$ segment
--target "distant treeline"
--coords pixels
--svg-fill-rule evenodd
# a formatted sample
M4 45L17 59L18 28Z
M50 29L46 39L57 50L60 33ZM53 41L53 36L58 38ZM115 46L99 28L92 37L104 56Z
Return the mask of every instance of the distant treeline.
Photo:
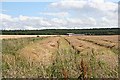
M101 28L97 29L51 29L37 30L0 30L1 31L3 35L67 35L67 33L81 34L90 35L120 35L120 28Z

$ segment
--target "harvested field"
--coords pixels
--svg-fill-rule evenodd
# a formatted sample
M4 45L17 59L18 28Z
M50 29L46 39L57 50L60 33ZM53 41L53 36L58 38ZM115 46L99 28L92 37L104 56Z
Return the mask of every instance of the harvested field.
M16 38L20 38L33 37L43 37L54 36L58 36L56 35L0 35L0 39L9 39Z
M35 37L37 36L30 38L31 37L24 38L6 39L2 39L2 47L3 45L2 52L2 58L3 56L2 63L2 77L5 78L17 78L15 77L22 78L76 78L80 79L91 78L118 78L118 43L119 43L117 34L114 36L55 36Z

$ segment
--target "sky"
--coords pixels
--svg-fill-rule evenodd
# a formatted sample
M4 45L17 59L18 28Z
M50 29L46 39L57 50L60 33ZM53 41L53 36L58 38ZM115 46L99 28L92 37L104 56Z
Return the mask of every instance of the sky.
M96 28L117 28L118 26L118 1L120 0L43 0L40 1L36 0L26 0L22 1L8 0L3 0L3 2L0 2L0 7L1 5L0 12L0 20L2 20L2 22L0 24L0 29L12 30L19 29L26 29L30 30L37 29L77 29Z

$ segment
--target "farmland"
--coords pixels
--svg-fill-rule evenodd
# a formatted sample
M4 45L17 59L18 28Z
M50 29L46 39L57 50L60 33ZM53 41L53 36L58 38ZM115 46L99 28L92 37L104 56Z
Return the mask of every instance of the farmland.
M6 39L19 38L24 38L29 37L27 38L32 37L38 37L36 36L41 37L53 36L57 36L55 35L39 35L41 36L37 35L0 35L0 39Z
M118 78L118 45L119 41L118 39L118 35L96 36L90 36L86 35L88 36L49 36L43 37L45 36L39 37L26 37L12 38L13 39L6 38L2 39L2 77L5 78L81 78Z

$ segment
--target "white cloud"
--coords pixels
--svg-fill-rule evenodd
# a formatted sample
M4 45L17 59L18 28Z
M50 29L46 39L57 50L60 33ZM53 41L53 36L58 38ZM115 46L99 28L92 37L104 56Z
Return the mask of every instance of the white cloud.
M0 17L2 20L2 29L37 29L38 28L39 29L41 27L47 27L51 26L51 23L46 19L44 19L40 17L35 17L25 16L21 15L17 17L13 17L9 15L4 14L0 14L1 17Z
M26 16L21 15L17 17L13 17L9 15L3 14L1 14L1 15L3 19L2 24L2 28L0 28L1 29L30 29L28 30L35 29L50 29L48 28L56 29L54 28L59 29L68 28L70 29L75 27L78 28L89 28L91 27L96 28L94 27L99 28L101 25L101 27L104 26L104 27L117 26L117 21L110 19L106 17L102 17L101 19L97 20L96 19L92 17L82 18L68 18L70 17L66 18L54 18L50 19L38 17L34 17Z
M83 8L86 3L86 1L82 0L78 1L78 0L77 1L71 0L69 1L62 1L51 3L50 5L54 7L64 8L68 9L75 8Z
M64 11L70 11L75 13L70 15L72 15L72 19L71 19L68 21L72 24L73 23L81 25L82 24L90 26L99 26L108 27L108 25L111 26L118 26L118 13L117 15L118 11L117 12L118 8L118 4L116 3L104 0L69 0L71 1L65 0L61 0L63 1L55 2L51 3L50 6L51 6L56 9L56 8ZM83 18L83 15L85 19L80 19ZM77 16L78 20L75 19ZM100 18L102 17L103 19ZM106 18L103 18L104 17Z
M27 16L20 15L19 18L21 21L25 21L26 20L30 18Z
M54 23L55 23L63 25L66 25L67 23L68 22L64 19L54 18L50 20Z
M49 21L41 20L40 21L41 26L51 26L52 25Z
M0 14L0 17L2 20L13 21L12 17L9 15L4 14Z
M100 15L106 16L105 15L110 17L114 17L114 18L118 15L116 15L118 8L118 4L113 2L102 0L73 0L67 1L69 0L63 0L65 1L54 2L49 5L54 9L55 8L64 10L69 11L70 10L75 12L79 14L77 15L82 14L82 12L84 12L83 14L85 15L84 13L85 13L86 13L86 15L87 17L87 13L90 13L90 12L94 13L94 14L99 16Z
M34 28L34 26L25 26L25 29L30 30L36 30L38 28Z
M87 4L89 7L97 9L103 11L113 11L117 10L118 6L116 3L111 2L107 2L104 0L89 0L88 4Z
M67 12L55 12L57 13L53 12L55 13L46 12L42 12L39 14L45 15L58 17L64 17L69 16L69 13Z
M97 23L95 19L91 17L89 17L88 20L91 25L96 25Z
M74 25L79 25L83 24L82 20L78 18L67 18L68 23Z
M107 17L103 17L102 16L101 21L99 25L106 26L118 26L118 21L106 18Z
M21 15L17 18L22 21L31 20L42 20L44 18L40 17L28 16ZM15 18L14 17L14 19L15 19Z
M109 20L105 17L102 17L102 21L105 22L107 22L108 24Z
M69 0L63 0L65 1L54 2L49 5L56 8L70 9L79 9L87 7L92 8L93 8L104 11L113 11L117 10L118 6L116 3L110 2L103 0L73 0L67 1Z

